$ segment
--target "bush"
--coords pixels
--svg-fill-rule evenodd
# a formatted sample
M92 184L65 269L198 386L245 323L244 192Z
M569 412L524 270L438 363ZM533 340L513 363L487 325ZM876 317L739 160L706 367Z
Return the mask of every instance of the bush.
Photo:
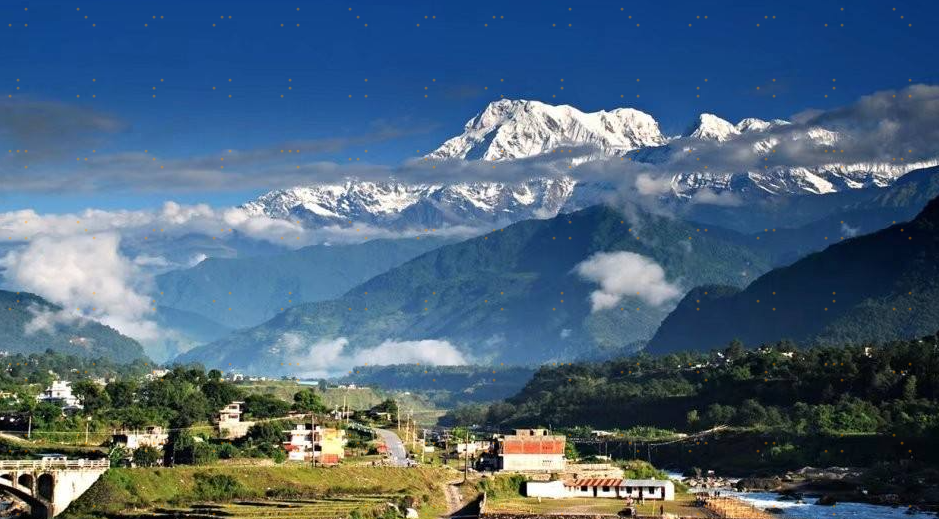
M522 488L527 480L523 475L516 474L507 476L498 476L480 481L480 490L486 493L488 498L505 498L518 497L522 495Z
M162 450L147 446L136 448L133 453L133 464L138 467L153 467L159 465L163 457L163 453Z
M246 488L233 477L225 474L195 473L194 478L196 483L195 488L195 492L199 499L214 501L230 500L239 497L244 497L248 492Z

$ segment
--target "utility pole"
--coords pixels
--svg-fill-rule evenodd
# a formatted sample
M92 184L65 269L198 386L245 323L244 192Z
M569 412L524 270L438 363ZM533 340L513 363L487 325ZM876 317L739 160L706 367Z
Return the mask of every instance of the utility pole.
M395 399L396 417L397 424L397 428L400 432L401 429L400 410L400 408L397 399Z
M28 428L27 439L31 439L31 430L32 418L32 414L29 415Z
M86 420L85 435L85 440L84 444L88 446L89 440L89 426L91 418L87 416Z
M466 429L464 440L464 475L463 483L465 484L467 482L468 474L469 444L469 429Z
M311 411L311 430L310 432L311 446L312 451L311 454L312 465L315 469L316 465L316 452L315 448L316 444L315 437L315 412Z
M425 459L424 458L426 447L426 429L422 429L422 438L421 459L421 463L424 463Z

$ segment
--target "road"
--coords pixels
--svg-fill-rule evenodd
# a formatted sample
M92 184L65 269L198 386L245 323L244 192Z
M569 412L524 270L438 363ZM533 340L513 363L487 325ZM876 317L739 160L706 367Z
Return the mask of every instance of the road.
M379 429L374 430L380 436L387 447L389 458L393 466L401 467L408 466L407 453L403 441L393 432L389 430Z

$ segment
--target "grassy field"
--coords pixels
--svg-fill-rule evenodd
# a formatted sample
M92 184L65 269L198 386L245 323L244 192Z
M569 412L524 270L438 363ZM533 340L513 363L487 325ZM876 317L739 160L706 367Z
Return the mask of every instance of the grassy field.
M355 511L361 517L378 517L387 507L387 503L395 501L399 496L391 494L343 497L307 500L279 501L275 500L263 501L240 501L228 503L198 505L180 508L160 508L142 513L136 512L123 515L129 519L152 519L205 518L209 516L249 519L261 518L270 519L332 519L350 516Z
M140 469L111 469L95 485L70 507L64 517L96 517L121 515L136 511L156 512L169 508L192 509L194 505L249 500L271 502L290 502L323 505L320 501L337 498L350 498L357 500L371 496L409 496L416 499L422 514L439 514L447 508L441 483L449 477L441 470L428 468L397 469L360 466L343 466L332 468L313 468L306 466L285 464L270 466L214 466Z
M517 513L534 513L547 515L566 513L589 514L615 514L624 509L626 505L623 500L607 498L580 498L558 499L543 499L520 497L511 497L487 498L487 511L492 512ZM644 504L636 505L637 513L644 516L659 516L659 506L664 506L666 513L678 515L682 517L707 517L707 513L704 509L693 506L693 499L689 494L676 495L675 501L648 501Z
M327 407L331 409L341 407L345 401L351 410L367 410L380 403L387 398L393 398L398 401L402 414L402 420L409 409L413 411L413 419L421 425L434 425L438 418L444 414L445 410L438 409L426 398L418 394L393 393L374 388L365 388L347 389L334 387L319 391ZM288 402L292 402L293 395L302 389L313 387L293 381L265 381L239 384L239 387L249 393L270 394Z

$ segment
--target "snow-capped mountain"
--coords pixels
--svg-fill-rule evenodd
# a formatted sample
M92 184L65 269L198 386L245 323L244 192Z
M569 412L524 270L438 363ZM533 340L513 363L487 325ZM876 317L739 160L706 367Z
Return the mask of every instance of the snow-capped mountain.
M548 156L557 150L570 147L589 148L593 151L577 158L565 158L565 165L617 156L644 163L663 164L671 160L675 153L707 147L725 147L741 143L758 156L769 156L781 145L805 140L818 149L831 147L832 161L814 166L771 166L743 171L677 168L670 181L675 199L692 199L703 190L710 194L731 192L744 198L799 194L821 194L866 187L886 187L911 170L938 165L937 161L872 163L846 163L837 161L836 146L844 140L843 134L819 127L786 131L789 121L746 118L735 124L712 114L702 113L681 137L665 138L653 116L628 108L586 113L566 105L555 106L536 101L505 99L493 102L466 123L463 133L444 142L441 146L423 158L427 160L506 161ZM299 220L316 225L368 224L388 228L438 228L450 225L488 226L501 225L525 219L554 217L560 211L571 211L604 201L616 189L610 185L578 182L568 176L509 183L484 181L430 184L411 184L395 181L378 182L350 180L342 184L301 186L268 193L242 206L251 214Z
M703 113L699 117L695 124L686 131L685 135L691 138L703 140L711 140L719 142L724 142L741 134L741 130L731 123L721 118L711 114ZM753 120L762 123L765 121ZM742 126L745 121L741 121Z
M533 157L567 146L592 146L607 155L621 154L637 148L662 145L667 142L654 118L643 112L629 108L586 113L567 105L555 106L536 101L503 99L489 104L483 111L467 122L461 135L452 138L427 156L432 159L453 159L499 161Z
M298 187L270 192L242 206L249 214L297 220L316 225L342 225L356 223L396 229L419 228L439 228L449 225L467 225L475 227L506 224L526 219L553 217L562 211L585 207L601 202L602 193L590 189L574 195L576 181L567 176L557 179L536 179L512 184L496 182L474 182L443 184L421 184L411 185L399 182L349 181L341 185L318 185Z

